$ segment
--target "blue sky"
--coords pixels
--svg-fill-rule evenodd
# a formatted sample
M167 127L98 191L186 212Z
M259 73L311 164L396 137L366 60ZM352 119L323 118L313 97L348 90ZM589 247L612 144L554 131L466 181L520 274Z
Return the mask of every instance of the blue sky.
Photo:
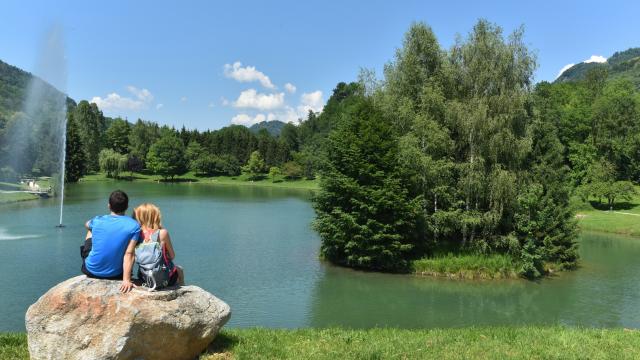
M123 116L132 121L141 118L171 125L202 129L217 129L233 122L247 124L264 119L292 120L309 109L319 110L339 81L354 81L361 67L372 68L380 75L384 64L391 60L411 22L423 21L432 27L443 47L450 48L457 34L465 35L480 17L501 25L507 33L524 24L526 42L537 52L539 65L535 80L553 80L564 65L581 62L595 55L607 57L617 51L640 45L640 27L637 22L640 6L638 1L389 1L254 1L232 2L198 1L10 1L3 1L0 17L0 59L34 73L40 50L47 33L56 26L63 30L67 68L66 92L75 100L94 99L108 116Z

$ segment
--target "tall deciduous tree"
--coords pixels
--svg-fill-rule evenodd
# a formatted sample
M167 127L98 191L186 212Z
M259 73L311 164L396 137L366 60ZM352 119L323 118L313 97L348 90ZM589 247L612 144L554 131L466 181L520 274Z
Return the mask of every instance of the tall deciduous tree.
M107 147L121 154L127 154L129 151L129 138L131 129L128 122L120 118L115 118L106 131L105 135L106 137L106 147Z
M258 179L264 175L265 169L265 163L259 151L253 151L247 163L242 170L246 172L249 175L250 179Z
M147 157L147 167L156 174L161 175L164 179L173 178L178 175L184 174L187 170L187 166L185 156L185 151L183 141L176 136L168 132L150 147Z

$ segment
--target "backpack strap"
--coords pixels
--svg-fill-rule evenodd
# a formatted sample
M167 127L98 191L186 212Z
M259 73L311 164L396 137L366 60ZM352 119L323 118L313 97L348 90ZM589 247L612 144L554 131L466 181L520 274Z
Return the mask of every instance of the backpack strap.
M151 242L159 242L159 239L160 229L158 229L151 234L150 238Z

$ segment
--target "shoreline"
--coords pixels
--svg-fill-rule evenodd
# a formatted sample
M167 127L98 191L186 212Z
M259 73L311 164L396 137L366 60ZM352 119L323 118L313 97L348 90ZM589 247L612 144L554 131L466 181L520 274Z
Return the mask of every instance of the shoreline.
M11 193L0 192L0 205L13 204L21 202L24 202L41 199L39 196L27 193L17 192L9 192Z
M383 328L360 329L328 328L273 329L269 328L224 328L200 357L204 360L258 358L299 359L329 359L428 358L451 359L464 358L468 359L505 358L610 358L623 359L640 358L640 333L639 329L573 327L553 325L549 326L524 326L492 326L453 328L415 329ZM0 358L29 359L26 333L2 333L0 335Z
M265 178L258 180L249 180L242 175L233 177L227 176L197 177L190 172L173 180L164 181L160 176L154 175L148 175L135 173L132 177L127 176L123 176L117 179L112 178L108 178L102 173L98 173L85 176L79 180L80 183L97 182L128 182L151 183L174 184L192 184L215 185L223 185L227 186L231 185L282 188L290 189L319 190L319 181L317 178L312 180L305 179L291 180L287 180L283 178L279 178L274 183L271 179Z

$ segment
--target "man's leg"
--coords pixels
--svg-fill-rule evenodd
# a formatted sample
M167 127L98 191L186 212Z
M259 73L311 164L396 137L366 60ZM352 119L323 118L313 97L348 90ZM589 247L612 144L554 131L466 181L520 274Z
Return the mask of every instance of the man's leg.
M92 248L92 234L90 230L88 230L86 235L84 244L80 246L81 255L82 259L85 259L89 254Z
M83 245L80 246L80 253L82 260L81 272L87 276L88 277L94 277L87 269L86 267L85 260L89 254L91 250L92 246L92 237L91 231L88 231Z
M181 286L183 286L185 285L184 278L184 270L182 266L180 266L176 265L176 267L178 275L177 284Z

